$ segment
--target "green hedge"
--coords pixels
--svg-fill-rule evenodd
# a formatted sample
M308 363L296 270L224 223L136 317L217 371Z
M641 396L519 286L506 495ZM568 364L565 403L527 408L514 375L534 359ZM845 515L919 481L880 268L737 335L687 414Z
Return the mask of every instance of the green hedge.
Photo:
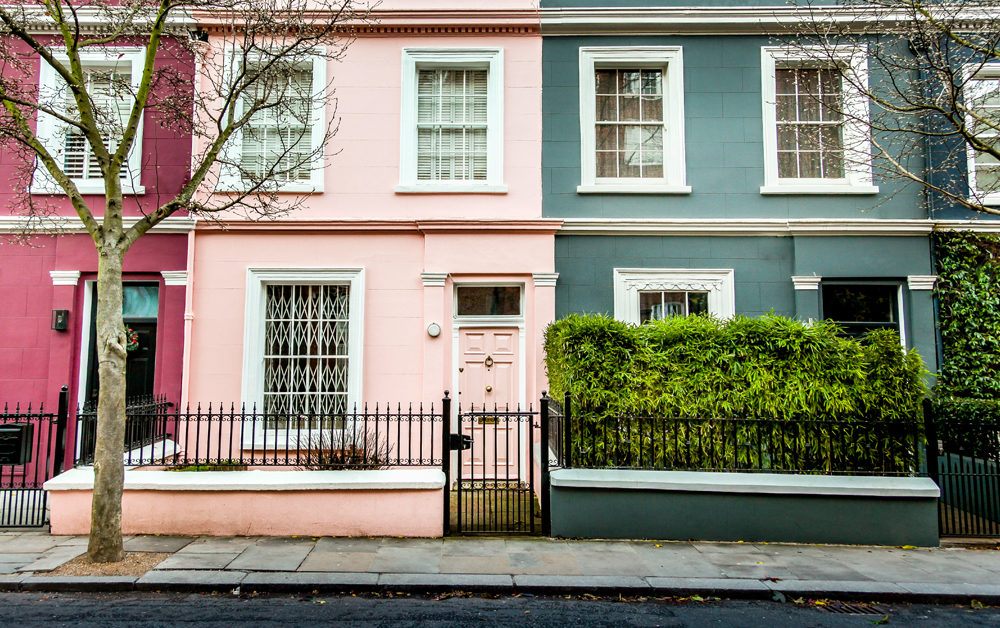
M940 306L940 327L943 346L942 367L936 390L940 396L1000 399L1000 330L1000 237L969 232L948 232L937 235L937 261L939 280L936 288Z
M704 317L677 317L637 326L594 315L572 315L548 326L545 339L546 363L552 396L558 399L569 391L582 415L591 417L640 415L837 420L911 420L918 415L925 392L922 360L913 350L903 351L895 331L870 332L864 343L839 336L834 325L822 322L813 326L773 315L756 318L736 317L726 322Z

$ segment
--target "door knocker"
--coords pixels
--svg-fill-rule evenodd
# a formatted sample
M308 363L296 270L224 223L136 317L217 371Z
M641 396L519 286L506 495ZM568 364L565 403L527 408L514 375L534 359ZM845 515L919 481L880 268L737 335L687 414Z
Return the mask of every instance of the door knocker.
M487 356L487 357L484 362L484 363L487 368L491 368L493 366L494 362L494 361L491 356Z

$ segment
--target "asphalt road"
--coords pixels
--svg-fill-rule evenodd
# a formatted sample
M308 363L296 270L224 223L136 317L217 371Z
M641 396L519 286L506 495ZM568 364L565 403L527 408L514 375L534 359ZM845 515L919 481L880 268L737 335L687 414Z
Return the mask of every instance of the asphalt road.
M529 626L539 628L570 626L588 628L711 626L769 628L797 627L944 626L1000 626L1000 608L974 608L952 605L879 605L877 614L835 614L808 604L741 601L685 601L653 599L622 601L611 599L568 599L556 597L475 596L395 596L281 596L244 598L228 595L172 594L67 594L11 593L0 595L0 626L116 626L126 627L204 625L209 626L259 626L408 627Z

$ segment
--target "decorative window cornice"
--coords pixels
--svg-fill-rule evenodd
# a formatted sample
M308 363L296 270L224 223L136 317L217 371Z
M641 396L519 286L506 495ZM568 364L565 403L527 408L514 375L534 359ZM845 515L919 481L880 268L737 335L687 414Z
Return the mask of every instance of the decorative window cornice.
M932 290L936 283L938 276L936 275L909 275L907 278L907 285L910 291L925 291Z
M822 276L817 276L813 275L807 276L799 276L793 275L791 277L795 291L817 291L822 280Z
M49 272L53 286L77 286L81 275L81 271L77 270L63 271L54 270Z

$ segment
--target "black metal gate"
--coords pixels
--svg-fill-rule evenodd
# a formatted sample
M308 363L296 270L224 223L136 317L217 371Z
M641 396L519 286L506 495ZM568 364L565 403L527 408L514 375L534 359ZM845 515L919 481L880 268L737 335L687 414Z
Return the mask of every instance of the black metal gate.
M540 465L537 452L541 435L542 413L531 408L524 410L502 406L471 406L457 408L457 432L450 435L449 448L458 452L451 464L445 531L456 534L509 534L522 535L541 534L544 530L542 513L539 503L539 493L543 485L542 473L544 465Z
M12 409L5 405L0 416L0 527L40 527L47 523L47 496L42 487L45 481L62 472L65 456L65 439L68 416L68 389L64 386L60 391L57 413L46 412L41 404L35 411L30 405L24 410L18 405Z
M925 402L925 413L928 447L928 475L940 486L941 494L939 505L939 528L941 536L1000 536L1000 423L995 415L983 415L956 413L936 415L930 402Z

